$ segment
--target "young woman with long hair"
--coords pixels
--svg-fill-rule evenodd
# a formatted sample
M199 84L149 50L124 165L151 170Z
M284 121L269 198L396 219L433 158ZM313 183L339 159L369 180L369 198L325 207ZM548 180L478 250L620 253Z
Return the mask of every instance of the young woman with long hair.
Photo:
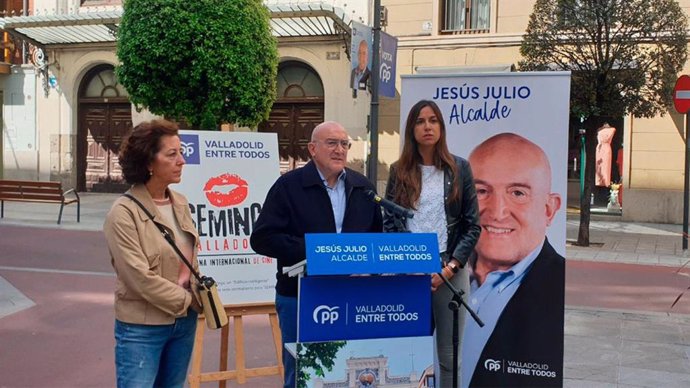
M437 234L442 259L439 263L439 271L458 289L469 293L469 276L465 266L480 235L477 198L471 170L468 161L450 153L447 143L446 129L440 109L434 102L423 100L416 103L409 112L406 123L403 149L399 160L391 166L386 193L386 198L412 210L415 216L409 219L397 216L387 210L384 214L384 230L390 232L420 232ZM453 296L438 274L433 274L431 284L437 360L440 375L437 379L437 387L451 387L453 378L452 312L447 307ZM463 332L465 315L462 307L459 312L459 333ZM458 359L457 372L460 373L460 346L457 348Z

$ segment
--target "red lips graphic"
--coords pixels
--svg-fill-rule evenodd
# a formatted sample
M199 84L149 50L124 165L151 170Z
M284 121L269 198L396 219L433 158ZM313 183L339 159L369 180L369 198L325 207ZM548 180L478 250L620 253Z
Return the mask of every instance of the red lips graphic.
M217 207L226 207L240 204L242 202L246 199L248 192L247 182L239 176L235 174L226 173L219 176L210 178L205 185L203 189L207 198L211 204ZM237 186L228 192L221 192L216 189L231 185Z

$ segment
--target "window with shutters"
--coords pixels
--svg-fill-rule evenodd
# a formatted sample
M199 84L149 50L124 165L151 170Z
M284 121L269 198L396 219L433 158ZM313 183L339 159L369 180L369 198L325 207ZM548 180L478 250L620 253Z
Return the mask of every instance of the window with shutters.
M490 22L490 4L491 0L441 0L442 14L442 24L441 33L448 34L461 34L484 33L489 32Z

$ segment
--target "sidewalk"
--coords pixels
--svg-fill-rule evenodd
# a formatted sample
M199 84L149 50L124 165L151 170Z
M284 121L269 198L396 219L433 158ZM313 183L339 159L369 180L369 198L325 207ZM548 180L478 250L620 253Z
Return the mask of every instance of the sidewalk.
M573 244L577 239L579 224L579 215L569 211L567 218L567 258L584 261L606 262L670 266L680 266L688 260L688 254L682 252L682 225L621 222L619 216L607 216L593 215L590 225L590 247L579 247ZM0 220L0 225L14 225L56 229L101 231L103 222L111 205L120 194L81 193L81 223L76 221L77 207L73 204L65 207L61 225L56 225L60 205L50 204L11 202L5 202L5 217Z
M611 216L599 216L594 220L590 221L590 247L580 247L573 244L577 241L579 222L579 214L569 214L567 220L567 258L584 261L609 262L648 265L656 265L677 267L684 264L688 259L688 252L682 252L682 225L621 222L617 219L621 217Z
M61 224L57 224L60 205L52 203L4 202L4 218L0 218L0 225L12 225L59 229L101 231L104 220L112 204L120 194L88 193L80 193L81 208L80 213L80 223L77 222L77 208L76 203L65 206L63 212Z
M61 225L57 224L60 205L52 203L48 204L39 203L9 202L4 202L4 218L0 218L0 226L7 225L68 230L101 231L104 219L112 204L119 194L88 193L80 193L80 222L77 222L77 204L66 205L63 212ZM33 306L34 302L28 298L0 276L0 319L11 314ZM2 240L4 236L0 235L0 243L9 243ZM0 269L3 263L0 255Z
M593 308L567 305L565 315L565 387L677 387L690 386L690 315ZM618 217L595 217L590 226L591 247L579 247L572 244L577 238L579 220L577 215L569 213L567 221L567 259L580 263L624 263L672 269L682 265L689 259L682 250L681 225L646 224L621 222ZM0 220L0 225L15 225L57 229L101 231L105 215L118 194L103 194L82 193L81 223L76 223L76 205L65 207L62 226L56 224L59 205L5 202L5 218ZM34 303L0 276L0 319L23 309L31 307ZM0 234L0 245L9 243ZM14 270L4 267L0 256L0 270ZM643 295L645 284L639 284Z

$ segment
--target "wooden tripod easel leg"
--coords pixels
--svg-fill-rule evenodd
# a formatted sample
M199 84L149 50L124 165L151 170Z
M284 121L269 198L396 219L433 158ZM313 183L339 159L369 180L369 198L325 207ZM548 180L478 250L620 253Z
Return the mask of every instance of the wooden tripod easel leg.
M221 327L220 355L219 366L219 371L227 371L228 366L229 334L229 325ZM219 383L219 388L226 388L226 380L220 380Z
M242 384L246 383L246 376L245 353L242 322L242 316L236 314L233 318L235 333L236 359L236 364L237 380L238 384Z
M284 369L282 363L282 345L279 324L274 304L262 303L261 304L228 306L224 307L228 316L233 318L235 346L235 360L236 370L228 370L229 334L229 325L224 326L221 330L220 359L219 371L203 373L201 371L202 366L203 342L206 323L204 318L200 316L195 335L195 343L191 363L191 369L188 378L190 388L199 388L202 382L219 381L219 388L226 388L226 380L236 379L239 384L245 384L248 378L263 376L284 376ZM268 313L276 351L277 365L246 369L245 352L242 317L246 315L262 315Z
M283 358L282 360L283 352L282 352L283 348L280 329L279 324L276 313L269 313L269 319L270 323L275 346L277 362L278 367L280 376L283 377L284 375Z

